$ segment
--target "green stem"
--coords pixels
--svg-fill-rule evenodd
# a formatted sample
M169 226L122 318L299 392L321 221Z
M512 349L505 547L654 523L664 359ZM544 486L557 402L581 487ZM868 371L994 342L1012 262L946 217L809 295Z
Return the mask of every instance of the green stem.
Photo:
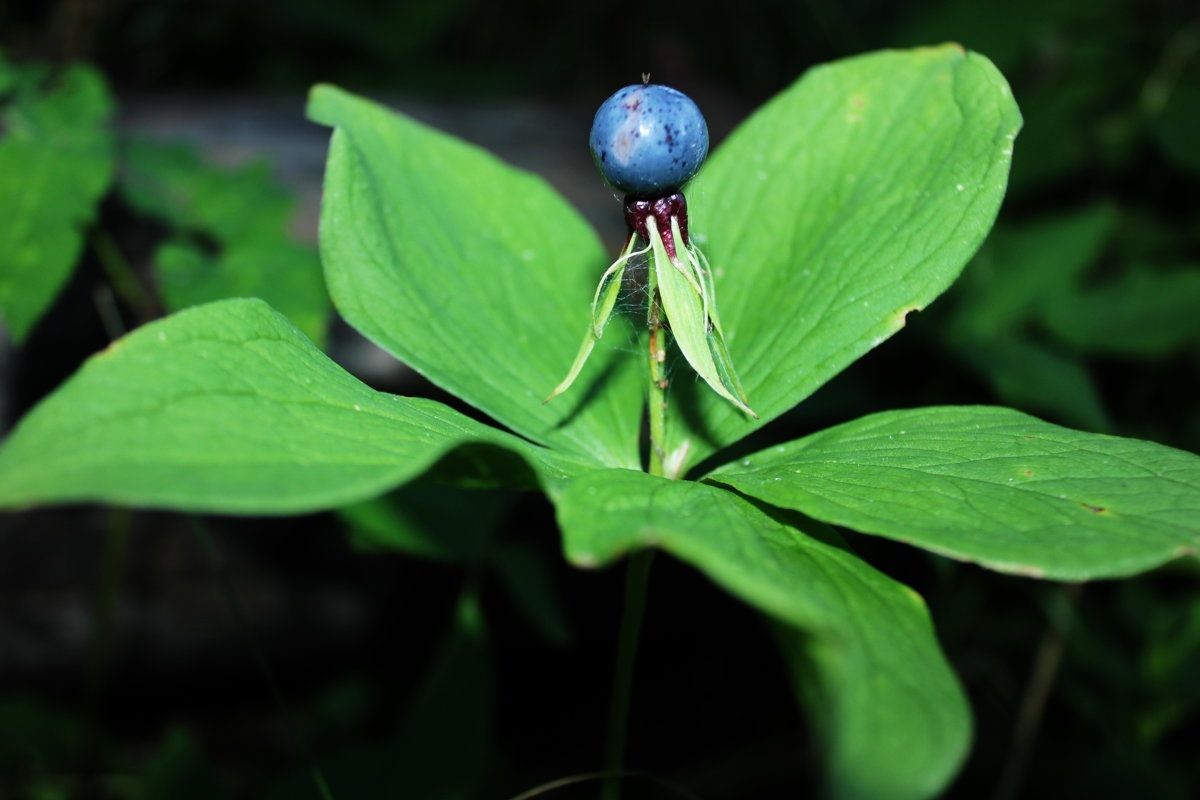
M610 719L605 764L606 777L602 793L603 800L618 800L620 793L620 782L623 771L629 712L631 702L633 673L641 626L644 613L649 572L653 557L653 550L644 550L631 556L628 561L623 612L620 628L617 659L610 713Z
M649 573L653 558L653 550L645 550L632 555L628 561L623 612L620 629L605 762L606 779L602 789L602 800L619 800L621 776L623 772L633 674L646 600ZM648 266L648 305L647 394L649 433L648 473L658 476L664 476L665 442L666 381L664 367L666 344L666 333L661 323L654 264Z
M146 289L113 238L104 229L96 229L92 236L92 246L113 290L138 316L141 322L147 322L155 317L155 307L153 297Z
M666 350L666 333L661 323L661 314L657 294L657 283L653 263L648 268L648 324L649 330L648 343L647 400L650 445L648 470L651 475L664 476L665 445L666 380L664 366Z

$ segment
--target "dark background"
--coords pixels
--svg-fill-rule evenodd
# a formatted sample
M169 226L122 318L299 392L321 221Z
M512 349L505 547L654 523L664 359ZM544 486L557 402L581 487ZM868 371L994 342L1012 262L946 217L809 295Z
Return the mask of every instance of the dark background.
M496 577L468 558L450 563L354 547L334 514L282 520L205 519L97 508L40 511L0 517L0 797L316 797L307 768L320 762L337 797L511 797L539 783L599 768L622 594L621 570L579 573L559 558L552 510L540 496L504 496L493 506L470 496L432 494L437 502L420 512L432 530L492 529L494 539L539 555L554 595L540 604L556 623L534 624ZM66 0L0 4L0 44L11 59L90 60L106 74L119 96L121 130L192 142L218 163L263 156L300 201L296 235L312 241L326 133L303 120L303 92L320 80L381 97L547 176L617 244L619 209L591 169L584 143L592 111L605 96L646 72L693 95L706 111L715 139L813 64L881 47L957 41L992 58L1009 78L1026 120L1000 225L1016 228L1104 201L1121 219L1094 267L1098 281L1143 261L1194 265L1200 256L1197 162L1200 20L1186 2L878 2L508 3L461 0L386 2ZM1193 797L1200 793L1200 596L1194 564L1172 566L1135 580L1071 587L1001 576L856 534L850 544L878 567L922 593L976 713L975 745L951 797ZM626 797L804 797L819 784L819 758L766 623L691 571L661 556L655 562L635 688L629 764L651 777L631 780ZM936 403L1007 402L1072 425L1071 412L1014 399L954 344L953 312L968 302L954 292L744 448L880 410ZM1200 451L1200 339L1155 352L1071 351L1096 386L1110 431ZM4 430L109 339L92 299L103 274L87 255L69 286L24 347L2 346ZM336 358L377 388L448 399L338 326L330 348ZM141 272L162 232L110 197L101 217ZM1044 709L1017 724L1032 676L1049 694ZM595 797L588 786L552 792L549 797ZM480 506L478 518L446 511Z

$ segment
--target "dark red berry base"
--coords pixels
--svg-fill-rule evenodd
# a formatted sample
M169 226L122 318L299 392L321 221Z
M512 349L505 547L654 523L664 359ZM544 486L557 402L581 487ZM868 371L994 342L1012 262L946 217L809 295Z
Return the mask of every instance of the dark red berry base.
M690 242L686 199L682 192L677 191L662 197L651 199L626 195L624 206L625 219L631 230L635 231L642 240L648 242L647 219L653 217L668 255L673 259L677 258L676 245L671 225L671 218L677 216L683 245L688 246Z

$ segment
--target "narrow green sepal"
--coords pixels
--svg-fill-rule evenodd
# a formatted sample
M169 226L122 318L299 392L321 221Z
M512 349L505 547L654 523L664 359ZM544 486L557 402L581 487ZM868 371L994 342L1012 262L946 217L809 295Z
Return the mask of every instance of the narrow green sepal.
M693 272L692 260L689 256L676 262L669 257L654 221L650 219L646 223L653 256L651 265L657 279L659 295L672 335L689 364L716 393L750 416L757 419L757 414L749 407L735 373L722 337L714 337L715 326L710 326L709 310L713 300L703 288L703 284ZM675 241L681 244L683 239L677 237ZM717 357L722 362L718 368Z
M598 340L593 328L590 324L579 350L566 376L543 401L543 405L549 402L559 395L567 391L577 378Z
M710 267L702 251L688 243L682 250L699 280L702 290L709 323L708 344L722 384L731 390L748 407L749 400L735 369L725 339L725 335L719 319L715 290ZM673 220L677 241L682 241L679 237L677 221Z
M648 252L649 247L634 252L634 247L637 237L633 234L619 257L606 271L602 276L595 293L592 306L592 329L596 339L600 339L615 307L620 291L626 266L631 259Z
M577 378L595 346L602 336L618 300L626 266L631 259L648 251L649 247L635 251L636 235L631 237L619 257L602 275L593 298L590 324L575 358L566 376L543 401L544 404L567 391Z

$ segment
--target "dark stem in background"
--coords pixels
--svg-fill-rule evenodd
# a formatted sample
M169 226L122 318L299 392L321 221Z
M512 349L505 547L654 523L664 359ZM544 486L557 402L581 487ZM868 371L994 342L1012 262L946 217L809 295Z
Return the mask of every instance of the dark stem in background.
M97 228L93 233L91 239L92 248L101 266L107 275L109 284L118 297L132 310L137 314L139 324L150 321L156 317L156 306L153 295L147 290L113 238L105 230Z
M107 511L107 525L104 540L100 578L95 599L88 668L88 710L89 742L93 780L103 766L102 750L103 734L104 698L109 663L111 658L114 624L114 611L123 578L130 527L131 512L123 508L112 508ZM93 785L92 789L98 791L98 787Z
M633 673L645 603L649 572L653 558L653 551L646 550L632 555L628 562L623 613L620 628L605 764L606 777L602 793L603 800L618 800L620 793L620 784L624 768L624 754L627 735Z
M625 753L634 664L645 606L649 572L654 551L646 550L633 554L628 561L623 613L620 628L605 761L606 778L602 792L603 800L618 800ZM648 280L647 295L648 299L647 398L649 437L648 473L662 477L665 441L666 380L663 367L666 345L658 301L655 271L652 267L647 270Z
M1057 677L1083 584L1070 584L1059 589L1063 613L1055 614L1035 654L1030 675L1018 712L1008 757L995 794L996 800L1011 800L1018 797L1037 737L1048 698Z
M318 794L324 800L334 800L332 793L321 770L313 758L309 749L299 735L295 716L282 694L274 674L253 630L216 543L208 531L202 520L194 516L189 516L189 522L198 541L208 558L221 583L222 590L236 625L284 721L285 726L291 737L296 758L308 768Z

